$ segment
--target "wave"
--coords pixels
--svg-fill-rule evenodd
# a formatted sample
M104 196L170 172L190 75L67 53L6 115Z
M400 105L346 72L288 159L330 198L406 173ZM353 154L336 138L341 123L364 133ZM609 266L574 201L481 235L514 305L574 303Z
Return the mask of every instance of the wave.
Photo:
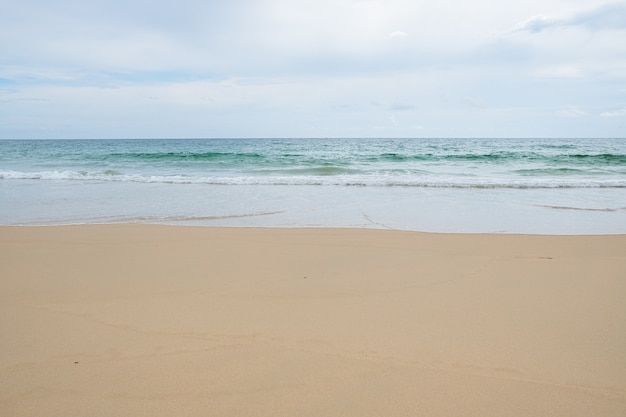
M620 154L603 153L601 154L573 154L560 156L556 159L564 158L568 160L583 161L593 161L594 163L613 164L620 164L618 165L626 164L626 155Z
M74 158L66 154L69 159L83 159L93 162L154 164L163 165L169 162L175 164L194 164L201 163L239 166L256 165L261 166L270 165L279 167L283 166L322 165L338 166L379 163L391 164L416 163L460 163L483 164L530 163L544 164L548 166L559 165L569 167L586 166L590 167L599 166L626 166L626 154L605 152L601 153L555 153L556 150L570 150L556 148L549 152L525 149L525 150L476 151L450 150L439 148L432 151L403 152L361 153L357 150L347 153L343 151L321 155L316 153L276 152L272 149L260 151L191 151L151 152L118 152L89 154L85 155L77 154ZM61 158L58 154L54 158Z
M251 153L241 152L125 152L123 153L112 153L98 157L107 160L127 160L150 161L205 161L228 160L260 160L266 157L259 153L249 152Z
M7 180L95 180L102 180L106 181L117 180L121 181L130 180L132 176L122 174L110 169L96 172L84 171L50 171L32 172L10 171L0 171L0 179ZM142 177L138 175L137 178Z
M594 173L588 170L569 168L537 168L535 169L522 169L514 170L511 172L521 175L525 176L544 175L561 175L584 174L590 174Z
M522 189L557 188L626 188L626 177L610 178L605 176L596 178L581 178L552 176L548 178L530 176L526 177L490 178L477 176L411 175L382 175L362 173L355 174L333 168L304 169L299 175L291 175L283 173L274 174L221 176L201 175L169 175L123 174L113 170L93 171L44 171L38 172L0 171L0 180L82 181L87 182L119 182L142 183L223 185L234 186L238 185L297 186L350 186L395 187L444 188L464 188L487 189L503 188Z
M255 170L254 172L261 175L297 175L330 176L346 174L356 174L363 171L355 169L341 167L328 165L329 166L319 166L295 168L277 169L267 169Z
M561 154L549 155L532 152L527 152L501 151L503 152L479 153L443 153L439 154L435 153L410 154L394 153L385 153L375 156L369 156L366 161L373 162L377 161L398 162L408 162L412 161L419 162L443 162L447 161L452 162L506 163L513 162L527 162L544 163L549 165L554 164L564 164L597 166L622 166L626 165L626 154L620 154L605 153L597 154Z

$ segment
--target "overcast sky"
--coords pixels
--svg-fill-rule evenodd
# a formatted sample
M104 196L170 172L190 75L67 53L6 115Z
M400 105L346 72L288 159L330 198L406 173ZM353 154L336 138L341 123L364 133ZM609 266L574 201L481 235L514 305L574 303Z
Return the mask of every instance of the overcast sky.
M564 0L236 0L225 1L189 0L5 0L0 3L0 138L256 137L626 137L626 1Z

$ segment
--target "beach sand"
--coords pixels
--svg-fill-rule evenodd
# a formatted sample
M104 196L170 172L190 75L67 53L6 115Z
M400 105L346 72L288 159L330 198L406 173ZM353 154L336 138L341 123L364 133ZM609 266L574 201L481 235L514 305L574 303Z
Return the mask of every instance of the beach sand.
M428 234L387 230L210 228L139 225L88 225L53 227L0 227L0 416L459 416L626 416L626 235L574 236Z

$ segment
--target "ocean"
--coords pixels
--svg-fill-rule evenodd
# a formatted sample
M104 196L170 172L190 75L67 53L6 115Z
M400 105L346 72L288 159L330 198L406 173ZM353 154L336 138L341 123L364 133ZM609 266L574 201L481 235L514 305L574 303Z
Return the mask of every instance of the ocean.
M0 140L0 225L43 225L100 223L144 223L246 227L340 227L383 228L432 232L495 233L588 234L626 233L626 139L167 139L135 140Z

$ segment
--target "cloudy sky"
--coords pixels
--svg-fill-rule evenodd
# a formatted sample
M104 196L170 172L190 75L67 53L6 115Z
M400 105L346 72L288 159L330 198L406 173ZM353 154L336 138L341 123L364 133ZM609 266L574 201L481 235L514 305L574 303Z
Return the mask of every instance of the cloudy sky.
M0 138L258 137L626 137L626 1L580 0L207 0L5 0L0 3Z

